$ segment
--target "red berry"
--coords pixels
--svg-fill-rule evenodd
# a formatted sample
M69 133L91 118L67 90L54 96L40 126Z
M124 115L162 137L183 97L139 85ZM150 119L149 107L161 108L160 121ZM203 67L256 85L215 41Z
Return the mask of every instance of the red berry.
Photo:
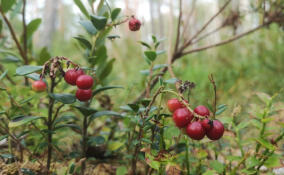
M207 107L200 105L201 106L197 106L194 110L195 113L201 116L209 116L210 114L210 112Z
M92 90L90 89L85 90L83 89L77 89L76 94L76 98L81 101L87 101L92 98Z
M68 70L65 74L64 78L67 83L71 85L76 85L76 81L77 79L80 75L84 75L84 74L83 70L79 69L78 70L74 69L69 69L71 70Z
M176 109L182 108L185 107L182 102L180 102L177 98L173 98L173 99L168 100L167 104L169 111L173 113Z
M46 90L47 87L45 82L42 80L37 80L39 81L34 81L32 84L32 89L37 92L41 92Z
M210 121L210 120L206 118L207 119L203 119L201 122L202 127L206 130L204 131L208 131L212 126L212 121Z
M141 22L137 19L134 17L132 17L129 21L129 29L132 31L138 31L139 30L141 26Z
M190 124L190 122L193 118L193 114L186 108L180 108L176 110L175 111L173 114L173 119L177 127L183 128L181 127L186 127L189 122Z
M205 135L205 131L200 122L196 121L191 123L187 126L186 130L187 134L190 138L191 138L195 140L199 140L203 139Z
M224 131L224 127L222 123L221 122L217 120L213 120L213 122L212 126L206 133L207 137L212 140L216 140L220 139L223 135Z
M79 89L90 89L92 87L93 83L93 78L91 76L87 75L82 75L78 77L76 81L76 84Z

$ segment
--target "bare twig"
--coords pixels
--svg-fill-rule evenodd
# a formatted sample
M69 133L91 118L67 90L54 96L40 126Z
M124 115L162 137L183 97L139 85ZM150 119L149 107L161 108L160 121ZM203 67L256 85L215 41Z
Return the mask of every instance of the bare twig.
M191 45L195 44L209 36L215 33L224 27L223 23L222 25L221 25L215 29L203 35L195 40L194 39L191 43Z
M214 19L224 10L231 1L232 0L228 0L219 10L219 11L208 20L199 31L197 31L195 35L188 40L190 41L184 42L186 43L182 46L181 51L182 51L187 48L196 37L200 35L199 34L203 32Z
M180 31L182 16L182 0L179 0L179 15L178 19L177 32L176 40L175 44L174 53L177 52L178 47L179 45L180 35Z
M220 46L226 44L230 43L231 42L239 39L243 37L260 29L264 27L265 26L269 25L271 23L266 23L264 24L263 24L254 28L243 33L235 36L226 40L222 41L218 43L213 44L206 46L198 48L183 52L182 53L181 55L184 56L188 54L190 54L196 52L202 51L208 49ZM181 58L180 56L179 58L175 58L177 59Z
M24 53L24 52L17 38L14 30L11 24L6 16L2 10L2 8L0 8L0 12L4 20L8 27L14 41L20 54L23 59L25 63L28 63L28 60Z

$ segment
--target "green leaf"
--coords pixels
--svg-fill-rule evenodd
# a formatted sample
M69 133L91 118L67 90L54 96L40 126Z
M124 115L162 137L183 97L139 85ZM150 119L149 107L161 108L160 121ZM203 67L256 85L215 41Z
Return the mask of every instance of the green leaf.
M142 41L138 41L140 44L148 48L149 49L151 49L151 46L147 43Z
M176 78L170 78L172 79L165 80L164 83L170 84L174 84L179 80Z
M61 124L63 125L59 125L54 128L54 130L58 130L64 128L69 128L77 130L80 132L81 132L81 130L80 126L79 126L75 124Z
M243 121L236 126L236 130L239 131L244 128L248 126L250 123L250 121Z
M201 175L215 175L217 173L215 171L211 170L207 170L206 172Z
M270 150L275 150L275 146L270 143L270 142L266 140L261 138L256 138L258 139L254 139L264 147Z
M49 93L49 96L54 99L65 104L71 104L75 102L76 100L75 96L72 94L57 94Z
M0 34L2 32L3 26L3 22L0 18Z
M150 61L155 61L156 57L157 57L157 53L154 51L145 51L144 54Z
M73 37L77 40L78 40L82 47L87 48L91 50L92 46L90 42L86 39L81 36L77 36L79 37Z
M14 4L15 4L16 0L2 0L1 3L1 7L3 12L5 13L11 9Z
M104 65L102 69L98 69L97 74L98 75L100 80L102 80L106 78L111 72L113 67L113 62L114 64L115 59L112 59L109 61L108 62L105 66Z
M222 173L224 172L225 168L224 164L223 164L216 160L212 160L214 161L210 161L210 165L209 166L216 171L221 174Z
M97 110L93 108L91 108L80 106L73 106L80 111L84 116L89 116L97 112Z
M107 22L107 18L103 16L99 16L91 15L91 20L93 24L96 28L96 29L101 30L106 26Z
M21 62L21 59L18 57L14 55L7 55L5 58L1 59L0 60L1 62L6 63L14 63Z
M164 50L158 50L160 51L156 51L157 56L158 55L161 55L167 52Z
M37 66L23 65L25 66L18 67L16 70L16 75L22 76L25 75L30 74L34 72L36 72L42 70L43 66Z
M117 38L121 38L120 37L119 35L108 35L107 38L111 40L113 40Z
M282 157L275 154L274 154L268 158L265 162L264 165L269 168L272 168L277 167L281 165L281 161L280 161Z
M36 81L39 80L40 80L40 74L36 73L32 73L24 76L27 77L31 79Z
M1 136L0 137L0 141L2 141L4 139L8 138L8 135L3 135Z
M51 58L51 56L49 52L48 53L48 48L47 47L43 47L40 52L39 55L39 59L38 64L42 65L43 64Z
M84 20L79 22L89 34L94 35L97 33L97 30L94 26L90 20Z
M20 116L18 117L17 117L11 121L10 120L8 127L9 125L9 128L17 127L28 123L35 120L43 118L44 117L32 116Z
M166 127L165 126L164 131L166 138L170 139L169 140L173 139L173 137L178 137L181 132L180 131L177 127L173 126L168 126L170 127Z
M96 113L92 115L92 117L97 118L103 116L110 116L123 117L121 114L113 111L98 111L100 112L96 112Z
M163 68L168 66L168 64L157 64L159 65L155 65L152 70L153 71ZM150 70L141 70L140 73L144 75L149 75L150 74Z
M28 39L32 38L32 36L34 33L39 27L41 23L41 19L39 18L32 20L27 26L27 37Z
M227 108L226 106L224 107L223 107L219 109L216 111L216 115L219 115L224 112Z
M93 96L94 96L103 91L110 90L111 89L122 88L123 90L123 87L121 86L106 86L98 88L93 91Z
M267 102L271 101L272 97L265 93L261 92L257 92L256 94L259 98L261 100L266 103L269 103Z
M12 159L14 156L11 154L1 154L0 157L4 158L5 159Z
M88 145L97 146L95 145L100 145L104 143L105 143L105 138L101 136L91 136L93 137L89 137L88 141Z
M118 16L121 11L121 8L115 8L113 11L112 9L111 18L113 22Z
M116 171L116 175L126 175L128 172L127 168L125 166L121 166L117 168Z
M81 1L82 0L74 0L75 3L82 13L88 18L89 18L89 14L85 7Z
M7 69L6 71L5 71L1 74L0 79L1 80L7 75L8 71Z
M252 168L256 166L261 162L255 158L257 157L250 157L248 158L247 158L245 162L246 166L248 169Z
M131 111L138 112L139 110L139 105L135 104L128 104L128 106L133 110Z
M55 119L57 120L54 121L54 125L55 125L62 122L66 122L72 120L79 120L75 117L77 116L69 115L65 115L61 116Z

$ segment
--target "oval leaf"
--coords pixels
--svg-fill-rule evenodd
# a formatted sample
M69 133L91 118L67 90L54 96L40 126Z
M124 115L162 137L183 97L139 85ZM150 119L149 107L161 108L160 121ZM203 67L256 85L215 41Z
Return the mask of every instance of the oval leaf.
M49 96L54 99L65 104L71 104L75 102L76 100L75 96L71 94L54 94L50 93Z
M101 30L105 27L107 22L107 18L103 16L99 16L91 15L91 20L93 24L96 28L96 29Z
M35 66L23 65L25 66L18 67L16 70L16 75L22 76L25 75L30 74L34 72L40 71L43 67L44 66Z
M32 116L20 116L22 117L17 117L17 118L10 122L9 123L9 128L17 127L28 123L35 120L42 118L44 117Z

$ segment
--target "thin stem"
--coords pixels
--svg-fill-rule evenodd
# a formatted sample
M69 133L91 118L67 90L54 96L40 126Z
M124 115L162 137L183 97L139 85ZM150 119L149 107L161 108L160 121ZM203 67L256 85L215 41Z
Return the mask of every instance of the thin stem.
M0 12L4 20L8 27L14 41L20 54L23 59L25 63L28 63L28 59L27 59L21 46L17 38L14 30L10 22L2 10L2 6L0 9Z
M188 145L189 140L186 138L186 161L187 175L190 175L190 168L189 155L189 149L188 151L189 147L189 143Z
M52 154L52 138L53 130L52 132L53 128L52 123L53 122L52 117L54 103L54 99L50 97L49 98L48 116L48 120L47 122L48 130L48 140L47 138L48 146L48 150L47 163L46 168L47 166L47 175L50 174L50 169ZM50 93L52 93L54 92L55 82L55 78L51 77L51 82Z
M214 80L213 74L210 74L208 77L212 85L213 85L214 93L213 108L213 119L215 119L216 112L217 98L217 89L216 84Z
M241 34L235 36L226 40L222 41L218 43L213 44L206 46L205 46L198 48L183 52L182 51L181 57L178 57L177 59L181 58L182 56L186 56L185 55L193 53L198 52L212 48L224 45L234 41L243 37L260 29L269 24L271 23L265 23L265 24L258 26Z
M232 0L228 0L223 6L223 7L220 8L218 12L209 19L197 33L196 31L196 34L188 41L187 41L181 49L181 51L182 51L191 44L192 41L198 36L199 36L199 34L203 32L214 19L224 10L231 1Z

